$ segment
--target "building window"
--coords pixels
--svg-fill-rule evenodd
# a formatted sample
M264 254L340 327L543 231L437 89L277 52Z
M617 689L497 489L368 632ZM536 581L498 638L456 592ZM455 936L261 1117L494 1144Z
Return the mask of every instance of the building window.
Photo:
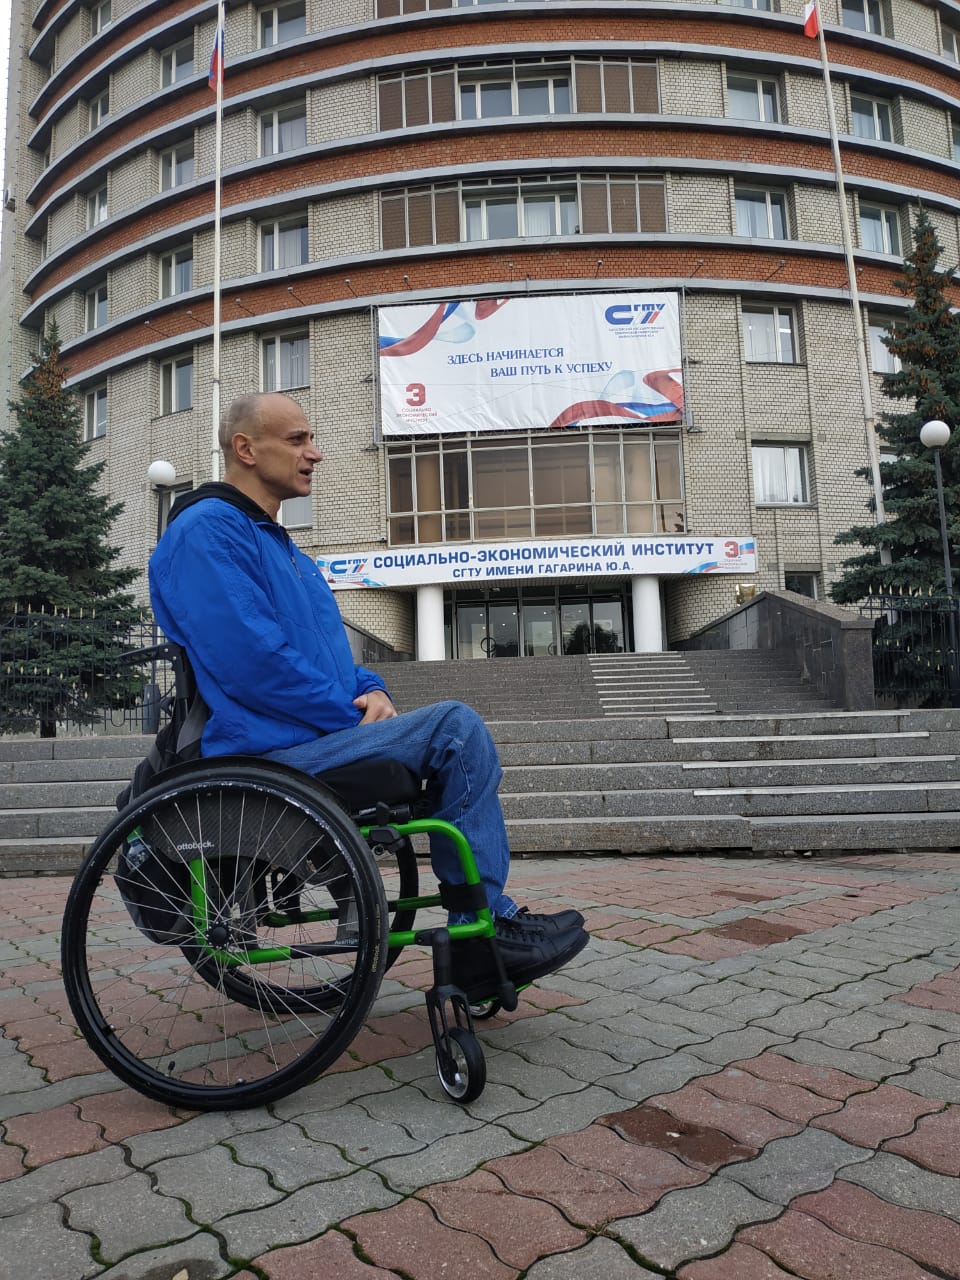
M269 7L261 10L259 27L260 33L260 44L262 48L272 47L289 40L306 35L306 6L304 0L294 0L294 2Z
M312 524L312 499L310 495L282 500L279 513L279 523L286 528L309 528Z
M728 115L734 118L774 123L779 121L777 81L729 73L727 78L728 102Z
M189 141L160 153L160 191L171 190L193 180L194 173L194 155L193 142Z
M819 599L818 573L813 572L790 571L784 571L784 589L814 599Z
M951 123L951 151L952 159L956 162L960 162L960 121L954 120Z
M261 113L261 156L281 154L306 147L307 142L306 123L306 106L302 103Z
M305 215L297 218L270 222L261 225L261 270L270 271L302 265L308 261L308 224Z
M170 86L193 75L194 71L194 50L192 38L164 50L161 55L161 86L166 87Z
M786 208L786 198L783 192L755 189L735 188L736 229L738 235L759 238L785 239L787 235Z
M900 256L901 252L900 217L899 210L895 208L860 204L861 248L885 254Z
M776 307L745 307L742 312L745 359L751 363L795 363L797 358L796 351L794 315L791 309Z
M875 34L883 34L882 13L880 0L842 0L841 11L842 22L845 27Z
M459 88L459 113L461 119L471 120L513 116L567 114L571 111L570 79L568 74L560 74L523 77L513 76L509 67L505 74L487 73L473 82L461 82Z
M107 323L108 315L108 290L107 285L105 281L88 291L85 296L85 328L88 332L96 329Z
M111 0L100 0L99 4L95 2L90 8L90 23L91 35L95 36L105 29L112 22L112 7Z
M88 101L88 126L91 131L99 127L109 113L109 89L105 89Z
M106 220L108 216L107 185L103 185L87 195L87 229L92 229Z
M752 445L752 463L755 499L756 504L806 504L809 500L808 496L806 447L799 445L783 445L765 443Z
M663 178L596 174L582 175L560 173L518 183L515 179L494 179L432 187L406 189L381 195L381 246L386 249L523 235L536 236L605 233L659 232L667 229Z
M881 374L893 374L899 372L902 366L900 358L892 353L884 341L890 331L890 322L871 321L868 326L868 334L871 366L874 373Z
M165 415L191 409L193 405L193 360L191 356L164 363L161 367L161 413Z
M309 334L304 331L275 335L264 340L262 346L263 368L263 391L283 391L310 385L310 365Z
M953 28L941 23L942 54L955 62L960 62L960 32Z
M508 438L448 437L391 445L387 455L390 542L394 545L535 537L683 532L685 528L682 466L679 433L589 428L572 440L547 439L536 433L516 433Z
M772 0L718 0L719 4L730 7L735 7L765 11L772 11L773 7Z
M851 102L852 131L855 136L867 139L889 141L893 141L892 113L890 102L852 94Z
M107 420L107 386L103 385L86 392L84 399L84 415L83 438L85 442L102 437L106 434Z
M160 258L159 277L159 298L168 298L191 290L193 286L193 251L191 245L168 252Z
M474 241L527 236L542 237L573 234L578 228L578 217L576 191L564 193L501 193L463 198L463 241Z

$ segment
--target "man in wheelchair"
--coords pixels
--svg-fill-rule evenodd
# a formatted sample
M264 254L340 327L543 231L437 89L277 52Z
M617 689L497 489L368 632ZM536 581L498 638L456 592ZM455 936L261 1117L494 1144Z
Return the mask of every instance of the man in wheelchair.
M322 457L304 413L294 400L277 392L242 396L231 404L221 424L220 441L225 461L225 482L204 484L178 500L148 568L153 611L166 636L185 648L210 715L201 742L204 757L240 754L272 759L314 775L359 762L396 759L428 782L437 799L433 815L457 826L471 845L495 925L499 950L508 976L518 987L557 969L578 953L588 941L581 914L571 909L544 916L520 909L504 890L509 868L509 848L497 790L502 773L493 740L478 714L460 702L447 701L398 715L379 675L355 664L333 594L316 565L296 547L276 518L283 499L310 495L314 468ZM488 995L495 989L497 976L493 954L482 938L460 941L452 950L453 980L470 996ZM462 882L461 864L448 837L431 836L431 862L440 882Z

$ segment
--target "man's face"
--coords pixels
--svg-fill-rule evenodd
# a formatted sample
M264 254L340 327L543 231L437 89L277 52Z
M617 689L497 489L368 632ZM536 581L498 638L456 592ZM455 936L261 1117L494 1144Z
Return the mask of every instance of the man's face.
M278 396L265 401L263 407L263 427L260 435L248 443L257 477L266 490L279 501L298 496L306 496L310 493L314 466L322 459L321 450L313 444L313 433L303 412L295 402L285 397Z

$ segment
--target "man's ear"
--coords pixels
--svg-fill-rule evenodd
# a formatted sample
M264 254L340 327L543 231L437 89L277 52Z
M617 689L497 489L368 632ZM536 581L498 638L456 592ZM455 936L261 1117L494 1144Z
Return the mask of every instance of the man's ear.
M254 442L252 437L243 433L236 433L233 437L231 442L233 455L242 466L251 467L255 465L255 452L253 446Z

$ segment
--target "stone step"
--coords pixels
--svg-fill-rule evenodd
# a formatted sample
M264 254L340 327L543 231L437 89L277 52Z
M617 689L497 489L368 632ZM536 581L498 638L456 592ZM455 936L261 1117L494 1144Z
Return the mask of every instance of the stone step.
M723 788L687 791L676 789L599 792L593 791L536 792L502 797L506 819L534 818L548 810L552 816L585 817L741 816L846 815L853 810L862 814L902 812L905 806L916 812L949 811L958 805L960 780L941 783L868 785L841 789L815 786L729 790Z

